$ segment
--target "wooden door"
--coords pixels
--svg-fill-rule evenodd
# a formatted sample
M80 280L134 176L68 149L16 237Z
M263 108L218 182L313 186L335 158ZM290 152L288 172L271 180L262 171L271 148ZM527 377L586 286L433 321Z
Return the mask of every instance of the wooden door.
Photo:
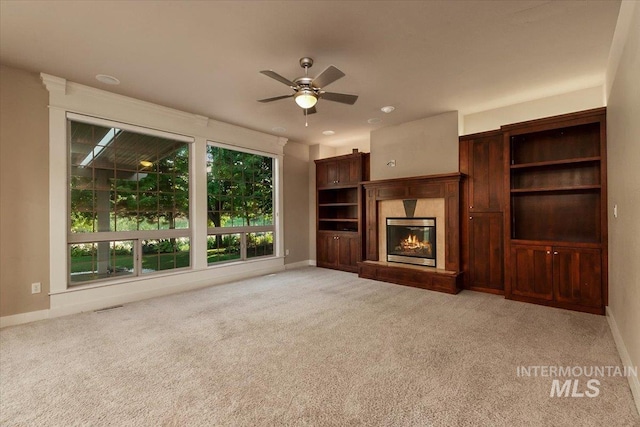
M347 271L357 271L358 253L359 251L358 236L354 234L353 236L345 234L336 235L337 239L336 239L338 250L337 267Z
M511 293L520 296L540 299L549 301L553 299L553 277L551 247L528 245L512 245L511 250Z
M339 160L337 163L337 184L343 185L358 184L361 179L361 156Z
M320 232L317 235L317 252L316 257L318 266L323 267L334 267L337 263L337 251L335 235L334 233Z
M503 229L503 217L501 213L476 213L469 216L469 279L468 284L471 289L478 288L503 291L504 287Z
M571 248L553 248L553 255L554 292L556 301L596 307L602 306L602 282L601 251L597 249Z
M316 186L320 188L320 187L324 187L331 186L336 184L338 179L338 174L337 163L334 161L328 161L324 162L316 162Z
M471 141L469 147L469 174L470 174L468 199L470 212L500 212L503 208L504 186L503 139L501 135L496 135L488 137L476 139Z

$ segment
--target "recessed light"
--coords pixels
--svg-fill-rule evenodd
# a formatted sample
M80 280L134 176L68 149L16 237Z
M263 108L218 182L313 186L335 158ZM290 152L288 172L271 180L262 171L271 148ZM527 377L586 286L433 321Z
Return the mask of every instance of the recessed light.
M95 78L99 81L106 84L112 85L116 85L120 84L120 80L115 77L109 75L101 74L97 74Z
M328 136L335 135L335 131L330 130L326 130L322 132L322 134Z
M286 131L286 128L279 126L275 126L277 127L273 127L272 130L274 132L281 133Z
M371 118L366 121L370 124L376 124L381 123L382 120L379 118Z
M381 108L381 111L388 114L395 110L395 107L391 106L385 106Z
M153 163L150 161L142 160L141 162L140 160L140 165L146 168L149 167L153 166Z

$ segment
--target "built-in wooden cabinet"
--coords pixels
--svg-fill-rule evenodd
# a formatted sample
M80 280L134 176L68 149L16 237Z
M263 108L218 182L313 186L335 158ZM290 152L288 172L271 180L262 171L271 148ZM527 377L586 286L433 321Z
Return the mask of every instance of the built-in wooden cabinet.
M340 156L336 158L328 159L322 159L322 161L316 161L316 175L317 179L316 184L318 188L349 185L357 185L362 179L364 169L368 170L368 153L355 153L355 155Z
M460 172L466 175L461 198L461 250L465 289L504 294L506 298L576 310L602 314L607 303L606 134L606 109L591 110L503 126L498 130L460 137Z
M511 125L503 126L505 154L505 188L508 202L505 217L505 244L509 249L504 268L511 272L505 291L506 297L602 314L606 305L607 285L606 160L606 141L605 108L586 111Z
M317 264L319 267L333 268L346 271L357 272L357 263L360 259L361 246L359 236L351 232L319 232L317 237L318 243L318 253L323 255L318 257Z
M317 241L317 266L354 272L358 270L357 264L362 258L362 193L360 182L369 180L369 153L354 153L352 154L325 159L316 160Z
M460 137L460 172L467 175L463 188L461 213L462 261L464 273L464 288L499 294L504 294L504 244L503 223L504 201L504 153L502 132L498 130Z
M602 255L599 249L529 245L514 244L511 249L511 295L528 299L554 302L565 304L567 308L582 309L587 307L600 310L602 306ZM582 311L592 311L586 309Z
M502 294L504 289L504 265L503 242L504 238L503 227L503 213L470 213L468 219L468 259L467 278L468 288L483 291Z

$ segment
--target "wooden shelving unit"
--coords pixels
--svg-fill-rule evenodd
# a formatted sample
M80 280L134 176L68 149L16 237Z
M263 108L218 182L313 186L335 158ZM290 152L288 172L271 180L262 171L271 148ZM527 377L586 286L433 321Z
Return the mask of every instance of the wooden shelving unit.
M505 217L505 271L510 272L505 289L507 298L602 314L606 305L607 287L606 161L606 110L603 108L505 126L501 129L504 135L505 183L507 203Z
M362 193L360 183L369 179L369 153L355 153L326 159L316 160L317 232L317 266L354 272L358 269L357 264L362 258Z

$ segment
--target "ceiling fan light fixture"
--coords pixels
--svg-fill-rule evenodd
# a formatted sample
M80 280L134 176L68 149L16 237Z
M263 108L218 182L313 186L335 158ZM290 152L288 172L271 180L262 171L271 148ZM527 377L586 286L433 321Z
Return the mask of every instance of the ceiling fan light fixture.
M317 95L311 90L307 89L299 90L295 96L295 101L297 105L304 109L308 109L315 106L318 100Z

